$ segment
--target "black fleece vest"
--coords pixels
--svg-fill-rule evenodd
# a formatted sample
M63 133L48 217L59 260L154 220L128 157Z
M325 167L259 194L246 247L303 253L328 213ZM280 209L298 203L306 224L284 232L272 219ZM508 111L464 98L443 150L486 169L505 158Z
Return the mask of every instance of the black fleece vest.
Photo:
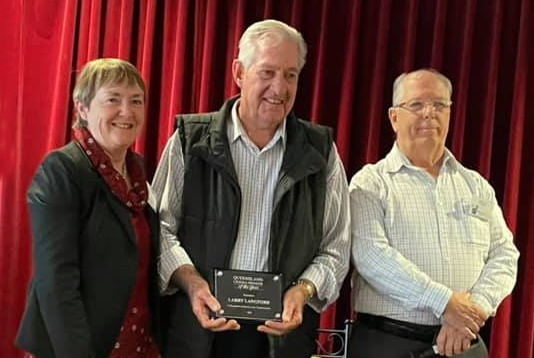
M208 279L212 268L228 268L239 226L241 203L241 192L230 152L226 130L226 121L231 117L231 110L236 98L225 103L219 112L178 116L178 129L183 149L185 165L182 218L178 233L182 244L203 276ZM270 244L268 250L270 271L282 273L286 287L297 278L313 260L323 236L323 223L328 156L332 147L331 129L301 120L290 114L286 124L286 148L274 196Z

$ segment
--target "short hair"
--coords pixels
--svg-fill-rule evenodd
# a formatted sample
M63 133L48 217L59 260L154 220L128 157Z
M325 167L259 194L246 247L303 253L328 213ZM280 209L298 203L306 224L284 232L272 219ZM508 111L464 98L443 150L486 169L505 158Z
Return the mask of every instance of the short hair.
M293 41L298 45L299 53L299 70L302 69L306 61L307 47L304 39L301 33L294 28L280 21L268 19L254 23L248 27L242 35L239 42L239 47L238 60L243 64L245 68L249 68L253 63L256 50L258 45L266 43L276 45L285 40L289 40Z
M88 108L97 91L102 87L107 85L124 84L130 86L137 85L145 93L145 84L139 71L129 62L124 60L113 58L101 58L89 62L85 64L77 78L75 86L72 94L74 102L79 101ZM87 123L77 115L75 126L86 126Z
M420 72L427 72L437 76L438 79L442 81L449 93L449 97L453 96L452 95L452 85L450 80L444 75L438 71L434 69L430 68L424 68L409 72L403 73L396 78L393 85L393 96L392 100L393 106L398 105L403 97L404 93L404 86L402 86L403 81L408 77L409 77Z

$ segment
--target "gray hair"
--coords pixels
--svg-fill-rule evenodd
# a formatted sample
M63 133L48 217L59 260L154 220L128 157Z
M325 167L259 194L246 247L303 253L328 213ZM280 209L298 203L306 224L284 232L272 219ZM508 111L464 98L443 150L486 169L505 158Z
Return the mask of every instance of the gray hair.
M299 70L302 69L306 61L307 47L301 33L294 28L280 21L269 19L254 23L247 28L241 37L239 44L238 60L242 63L245 68L249 68L255 61L254 56L258 45L267 43L276 45L285 40L290 40L297 43L299 51Z
M421 72L425 72L430 73L438 77L442 82L446 88L449 94L449 99L452 95L452 85L450 80L444 75L438 71L434 69L430 68L422 68L414 71L403 73L396 78L393 85L393 106L398 105L403 97L404 93L404 86L402 86L402 82L409 77Z

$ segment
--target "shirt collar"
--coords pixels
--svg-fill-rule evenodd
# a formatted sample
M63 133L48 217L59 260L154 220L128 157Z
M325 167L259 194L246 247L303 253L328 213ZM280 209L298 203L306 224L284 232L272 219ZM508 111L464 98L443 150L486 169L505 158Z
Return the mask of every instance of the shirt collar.
M385 158L385 168L387 172L392 172L392 173L400 171L402 167L412 169L416 168L399 148L396 141L392 148ZM445 147L443 163L442 167L444 166L449 169L456 170L459 163L451 152Z
M228 124L228 134L229 142L233 143L241 137L246 140L251 141L246 132L243 126L239 117L238 110L240 99L237 99L233 105L231 112L231 120ZM286 141L286 117L278 127L272 139L269 143L265 148L269 148L280 139L285 147Z

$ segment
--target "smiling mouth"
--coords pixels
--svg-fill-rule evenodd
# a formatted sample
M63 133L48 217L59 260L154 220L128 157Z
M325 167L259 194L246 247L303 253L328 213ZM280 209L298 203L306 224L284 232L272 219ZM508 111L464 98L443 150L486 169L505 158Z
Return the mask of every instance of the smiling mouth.
M112 126L116 127L120 129L131 129L135 126L133 124L121 123L112 123Z
M275 105L280 105L284 103L284 101L279 99L265 98L263 99L270 104Z
M436 128L420 128L417 130L422 131L435 131L438 129Z

